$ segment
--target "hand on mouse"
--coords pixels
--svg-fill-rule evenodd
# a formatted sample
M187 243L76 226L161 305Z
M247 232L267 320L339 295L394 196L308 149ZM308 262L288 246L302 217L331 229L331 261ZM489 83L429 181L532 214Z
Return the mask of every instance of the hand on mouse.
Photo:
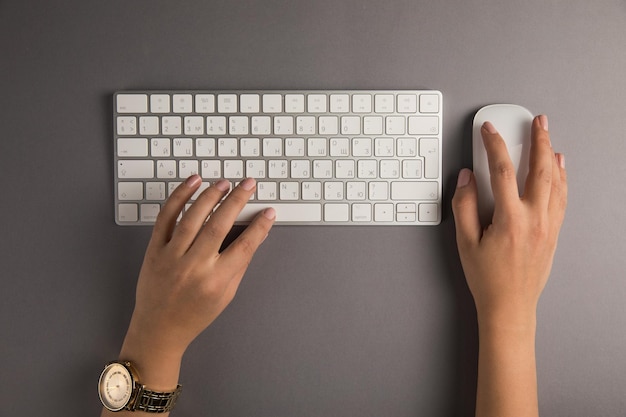
M519 196L514 169L502 139L491 123L485 122L481 130L487 153L495 206L492 222L483 230L480 224L477 207L477 188L473 173L468 169L461 170L452 204L456 227L458 249L468 285L475 301L479 331L479 360L476 416L536 416L538 412L535 353L536 310L538 301L550 273L560 228L564 218L567 199L567 183L563 155L553 153L545 116L537 116L532 123L529 168L523 196Z
M474 297L479 318L495 318L499 315L510 317L534 313L539 296L546 283L550 272L559 232L564 216L567 198L567 186L563 155L553 153L545 116L540 116L533 119L529 171L523 196L519 197L515 173L502 138L491 124L487 122L482 129L483 140L488 156L495 207L492 223L484 231L479 223L476 206L477 191L471 170L462 170L459 175L458 184L452 204L456 224L458 248L468 284Z
M190 177L174 191L159 213L145 256L137 284L136 303L129 328L119 358L133 362L142 378L141 382L153 390L170 390L176 387L182 357L189 344L224 310L234 297L243 276L256 250L266 237L275 219L275 211L270 208L259 214L234 242L220 253L220 248L238 215L254 191L256 182L252 179L244 180L219 204L230 188L228 181L221 181L202 192L176 225L177 218L184 206L202 183L198 174Z

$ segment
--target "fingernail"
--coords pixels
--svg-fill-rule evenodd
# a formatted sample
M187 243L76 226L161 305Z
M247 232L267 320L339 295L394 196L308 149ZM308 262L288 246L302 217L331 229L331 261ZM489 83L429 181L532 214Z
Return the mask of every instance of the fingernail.
M471 172L468 168L463 168L459 173L457 183L457 188L460 188L465 186L469 183L471 176Z
M538 115L540 126L546 131L548 131L548 119L546 115L540 115L539 117Z
M221 180L214 184L214 185L217 189L223 192L227 192L230 188L230 182L226 180Z
M495 128L491 122L487 121L483 123L482 128L491 134L495 134L498 133L497 129Z
M241 181L240 185L244 190L249 191L253 189L256 183L256 181L252 178L247 178L242 182Z
M263 211L263 215L268 219L271 220L275 219L276 215L276 213L275 209L270 207L271 208L268 208Z
M563 154L558 153L556 154L557 158L557 161L560 167L560 168L564 169L565 167L565 158Z
M200 176L196 174L194 174L186 179L185 183L187 186L192 188L198 185L202 180Z

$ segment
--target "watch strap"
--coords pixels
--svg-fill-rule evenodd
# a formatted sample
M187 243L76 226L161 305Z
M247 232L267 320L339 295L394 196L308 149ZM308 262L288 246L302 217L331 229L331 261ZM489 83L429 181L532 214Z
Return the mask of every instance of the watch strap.
M174 391L168 392L158 392L147 389L144 385L140 385L136 398L132 407L132 411L140 411L152 413L164 413L172 410L182 390L182 386L178 385Z

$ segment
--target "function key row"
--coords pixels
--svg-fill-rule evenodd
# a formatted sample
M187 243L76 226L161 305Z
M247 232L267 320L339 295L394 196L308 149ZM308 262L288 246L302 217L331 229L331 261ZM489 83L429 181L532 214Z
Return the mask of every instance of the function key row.
M277 94L273 93L261 94L248 93L236 94L231 93L217 94L165 94L161 93L147 94L124 93L116 95L116 108L118 113L154 113L158 114L179 113L221 113L225 114L240 113L248 114L261 113L273 114L282 113L364 113L405 113L409 114L422 113L436 113L440 111L439 96L435 94L375 94L361 93L352 95L343 93L333 94Z

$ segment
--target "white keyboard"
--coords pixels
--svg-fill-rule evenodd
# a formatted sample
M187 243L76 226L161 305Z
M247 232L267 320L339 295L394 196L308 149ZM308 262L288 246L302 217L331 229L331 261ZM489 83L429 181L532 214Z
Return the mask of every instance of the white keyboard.
M233 187L248 176L257 180L257 191L237 220L244 225L266 206L277 210L277 224L310 225L438 225L441 220L442 186L441 170L442 128L442 95L438 90L355 91L121 91L114 95L115 222L120 225L151 225L168 196L184 179L195 173L201 175L203 183L197 194L222 178L228 179Z

